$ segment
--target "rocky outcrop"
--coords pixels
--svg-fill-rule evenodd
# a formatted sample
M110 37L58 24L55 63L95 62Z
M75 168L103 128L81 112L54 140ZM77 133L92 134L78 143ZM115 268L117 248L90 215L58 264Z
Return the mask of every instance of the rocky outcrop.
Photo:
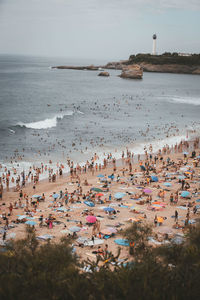
M131 65L124 67L120 76L121 78L138 79L142 79L143 75L143 70L141 66L139 65Z
M110 76L109 72L104 71L102 72L101 72L97 75L100 76L109 77Z
M200 66L190 66L186 65L170 64L161 64L163 65L155 64L150 64L143 62L139 64L143 69L144 72L152 72L169 73L188 74L200 74Z
M99 69L99 67L97 66L91 65L89 66L56 66L51 68L54 69L64 69L79 70L88 70L95 71Z

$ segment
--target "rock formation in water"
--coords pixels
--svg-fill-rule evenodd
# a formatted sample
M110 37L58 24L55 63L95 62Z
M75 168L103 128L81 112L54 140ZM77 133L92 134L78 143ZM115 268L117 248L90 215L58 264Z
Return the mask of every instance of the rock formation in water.
M98 76L102 76L109 77L110 76L109 72L103 71L104 72L100 72L98 75Z
M129 65L131 66L127 66L122 69L122 72L120 76L121 78L138 79L142 79L143 75L143 70L141 66L139 65Z

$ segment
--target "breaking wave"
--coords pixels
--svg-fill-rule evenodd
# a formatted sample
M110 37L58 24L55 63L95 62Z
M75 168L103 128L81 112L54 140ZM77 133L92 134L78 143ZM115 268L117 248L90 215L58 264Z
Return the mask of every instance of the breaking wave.
M200 105L200 98L190 97L172 97L170 100L173 102L185 104L190 104L198 106Z
M68 116L73 115L73 111L69 111L62 114L55 115L53 118L48 118L44 120L40 121L32 122L28 123L24 123L20 122L17 124L18 126L27 128L32 129L36 129L38 130L43 129L47 129L52 128L57 126L57 122L62 119L66 116Z

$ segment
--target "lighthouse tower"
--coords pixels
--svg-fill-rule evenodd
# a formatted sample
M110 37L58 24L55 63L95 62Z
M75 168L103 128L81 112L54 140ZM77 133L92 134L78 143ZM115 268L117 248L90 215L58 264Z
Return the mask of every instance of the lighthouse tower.
M153 48L152 55L156 55L156 42L157 36L155 33L153 36Z

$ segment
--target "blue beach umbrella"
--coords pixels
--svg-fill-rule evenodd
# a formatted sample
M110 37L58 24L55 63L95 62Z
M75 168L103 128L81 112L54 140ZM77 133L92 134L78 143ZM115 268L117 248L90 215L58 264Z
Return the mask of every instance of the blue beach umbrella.
M142 164L140 167L142 171L145 171L146 169Z
M129 241L125 239L115 239L114 242L119 245L124 246L129 246Z
M154 182L158 182L158 177L156 176L151 176L152 181Z
M108 178L113 179L114 179L114 175L109 175Z
M94 207L96 205L91 201L84 201L84 205L85 204L90 207Z
M113 212L115 209L111 207L106 207L105 206L104 211L110 212Z
M182 195L180 196L185 198L189 196L191 194L187 191L184 191L180 194Z
M97 174L97 177L102 178L105 176L103 174L99 174L98 176Z
M25 224L32 226L36 225L37 223L35 221L29 220L30 221L26 221Z
M66 212L68 210L66 208L62 207L61 207L57 209L57 211Z
M186 152L183 152L184 155L188 155L190 153Z
M27 218L27 216L25 215L18 215L18 220L28 219Z
M33 195L32 198L41 198L41 196L39 195Z
M178 177L181 181L182 180L186 178L184 175L182 175Z
M53 198L56 199L60 196L59 195L55 193L55 194L52 195Z
M171 183L167 182L166 183L165 181L164 186L169 187L173 186L172 185Z
M119 192L117 193L115 193L114 197L117 199L121 199L122 198L127 194Z

